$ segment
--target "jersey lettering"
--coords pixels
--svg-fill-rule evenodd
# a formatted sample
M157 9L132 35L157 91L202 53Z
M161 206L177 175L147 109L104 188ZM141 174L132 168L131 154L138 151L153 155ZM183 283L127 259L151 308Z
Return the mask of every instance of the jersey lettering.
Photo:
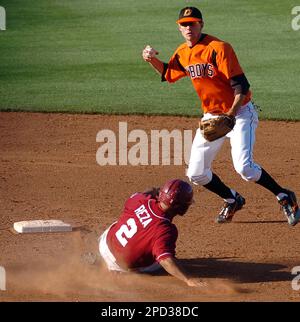
M140 222L143 226L144 229L152 220L152 219L149 213L145 207L146 206L142 205L140 207L135 210L135 213Z
M129 218L127 221L127 225L125 224L123 224L115 234L115 235L122 246L125 247L127 244L129 239L133 237L137 231L137 226L135 222L134 218ZM122 235L124 234L125 236Z
M187 66L187 70L189 71L190 76L193 80L195 78L208 77L213 77L214 75L214 70L213 65L212 65L208 63L202 63L200 64L196 64Z
M191 66L188 66L188 68L190 75L192 79L196 77L195 70L193 65L189 65Z
M126 223L121 226L115 234L116 237L122 246L124 247L128 244L128 239L132 238L137 232L137 226L134 218L129 218ZM147 210L144 205L142 205L134 211L138 219L144 228L149 224L152 220L151 216Z

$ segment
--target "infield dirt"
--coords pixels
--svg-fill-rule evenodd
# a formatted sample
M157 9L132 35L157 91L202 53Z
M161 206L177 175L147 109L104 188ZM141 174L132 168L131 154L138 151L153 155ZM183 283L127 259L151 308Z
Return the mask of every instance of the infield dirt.
M292 268L300 265L300 225L291 228L284 217L274 196L256 184L243 181L233 169L228 142L224 145L213 165L214 171L229 185L241 193L246 199L246 205L234 218L231 224L220 225L213 222L222 204L218 197L201 188L195 188L195 203L186 216L174 219L179 231L177 247L177 256L192 273L209 282L207 290L190 288L180 281L165 274L157 276L108 274L99 259L92 257L88 253L97 254L97 238L106 227L118 218L124 202L133 192L142 191L149 187L158 186L170 178L185 178L185 166L130 166L100 166L96 161L96 154L101 144L95 141L99 130L110 129L118 134L119 122L128 122L128 130L141 129L150 134L151 129L185 130L196 129L198 119L179 117L79 115L1 112L0 117L0 215L0 265L5 268L7 276L6 291L0 291L0 301L210 301L300 301L300 291L292 290ZM300 122L286 122L262 121L258 128L254 154L256 162L260 164L277 179L280 184L292 190L300 197L300 165ZM14 222L31 219L60 219L72 224L75 228L72 233L14 234L12 228Z

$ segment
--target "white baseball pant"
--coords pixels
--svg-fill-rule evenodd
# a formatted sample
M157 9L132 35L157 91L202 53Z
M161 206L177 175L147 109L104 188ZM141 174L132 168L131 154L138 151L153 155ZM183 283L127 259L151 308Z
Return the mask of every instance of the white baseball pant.
M105 262L109 271L127 272L134 271L142 273L151 273L161 269L161 265L157 262L155 262L151 265L146 267L141 267L137 269L132 270L128 269L128 270L122 268L117 264L116 259L110 250L107 244L106 238L109 231L113 224L107 229L104 232L100 237L99 240L99 250L100 254Z
M197 129L195 137L192 144L191 153L187 174L191 182L197 185L207 185L212 179L211 165L227 136L230 140L231 150L231 154L235 170L239 173L244 180L249 181L258 181L262 172L260 166L253 161L253 149L255 141L255 133L258 123L258 118L256 110L252 102L250 102L240 108L236 116L236 123L233 130L223 137L211 142L207 141L202 135L199 128ZM215 116L208 113L203 115L203 119L208 119Z

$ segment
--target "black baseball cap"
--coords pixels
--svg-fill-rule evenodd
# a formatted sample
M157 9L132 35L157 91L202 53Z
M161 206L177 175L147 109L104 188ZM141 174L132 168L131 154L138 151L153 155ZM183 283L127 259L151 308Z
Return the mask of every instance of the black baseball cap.
M182 9L181 10L179 14L179 18L176 22L180 24L180 23L187 22L193 22L202 21L202 14L200 10L195 7L186 7Z

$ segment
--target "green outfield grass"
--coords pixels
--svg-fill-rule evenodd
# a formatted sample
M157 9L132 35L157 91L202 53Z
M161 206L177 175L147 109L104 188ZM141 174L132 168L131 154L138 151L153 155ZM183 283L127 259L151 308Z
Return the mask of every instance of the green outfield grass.
M291 11L297 2L290 0L205 0L201 1L153 0L109 0L1 0L0 5L6 9L7 17L7 31L0 31L0 110L84 112L91 113L140 113L198 115L200 103L189 80L185 79L173 85L160 82L160 77L141 59L141 50L148 42L159 51L161 59L167 61L182 40L175 23L180 9L187 5L194 5L202 9L205 22L205 31L230 42L237 52L239 59L250 82L255 102L262 107L261 118L270 118L300 120L299 82L300 48L300 31L294 31L291 27L292 16Z

